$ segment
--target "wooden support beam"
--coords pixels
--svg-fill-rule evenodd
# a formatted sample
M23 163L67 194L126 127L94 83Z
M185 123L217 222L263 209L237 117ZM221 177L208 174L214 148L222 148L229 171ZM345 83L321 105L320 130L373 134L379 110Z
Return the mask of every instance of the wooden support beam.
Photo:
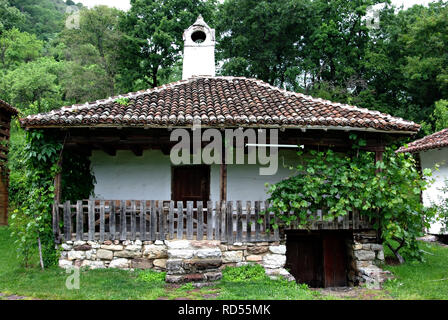
M220 175L220 202L227 201L227 166L225 162L225 146L223 142L222 154L221 156Z
M60 236L61 234L59 226L59 210L58 205L60 204L61 200L61 191L62 193L61 187L62 165L62 154L61 157L57 164L59 169L59 173L55 176L54 181L54 202L52 214L53 230L55 240L58 244L61 241Z

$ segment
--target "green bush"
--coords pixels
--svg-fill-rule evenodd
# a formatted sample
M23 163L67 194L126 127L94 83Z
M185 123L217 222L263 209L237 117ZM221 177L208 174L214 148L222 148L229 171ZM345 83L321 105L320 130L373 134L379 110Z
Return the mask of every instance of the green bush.
M269 280L269 278L266 274L264 268L260 265L256 264L254 265L250 264L245 266L235 267L231 267L227 266L222 272L223 276L223 281L232 282L239 282L254 281Z
M151 283L164 282L166 277L166 273L164 272L159 272L152 270L147 270L143 271L140 271L138 275L138 280L144 282Z

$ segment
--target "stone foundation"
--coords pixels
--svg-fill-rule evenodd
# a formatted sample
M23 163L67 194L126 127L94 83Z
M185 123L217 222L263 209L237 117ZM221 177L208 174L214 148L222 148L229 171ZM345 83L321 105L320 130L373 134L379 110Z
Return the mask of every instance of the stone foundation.
M375 289L380 289L383 282L387 279L392 278L391 272L382 270L380 267L384 262L384 257L383 246L377 243L376 231L368 231L354 232L353 237L353 241L349 241L347 248L348 248L348 255L350 263L349 269L349 285L359 285L366 284L368 288Z
M61 245L62 251L58 266L65 268L74 267L84 267L92 269L103 268L138 269L150 269L167 272L166 281L175 283L196 281L200 282L220 280L222 276L222 269L227 266L239 266L250 263L256 263L262 265L271 278L283 277L293 282L294 278L284 267L286 260L286 246L278 242L272 243L265 242L255 243L235 243L231 245L224 244L219 241L200 241L184 240L162 241L122 241L114 240L101 243L97 241L69 241Z
M235 243L230 245L216 241L175 240L171 241L124 241L114 240L101 243L97 241L69 241L61 245L62 251L58 266L65 268L76 266L90 268L150 269L167 272L166 281L174 283L196 281L200 282L220 280L222 276L221 270L227 266L239 266L251 263L261 264L271 278L283 277L292 282L296 279L284 268L286 261L286 247L283 242ZM384 281L392 276L389 271L384 271L379 267L384 261L383 245L377 244L375 231L354 232L352 239L347 240L348 272L348 282L350 286L365 284L370 288L379 289Z

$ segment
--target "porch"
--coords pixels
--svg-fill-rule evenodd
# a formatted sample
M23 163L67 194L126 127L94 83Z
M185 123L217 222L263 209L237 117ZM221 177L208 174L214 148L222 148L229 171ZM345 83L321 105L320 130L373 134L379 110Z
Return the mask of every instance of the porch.
M277 242L285 239L285 231L292 230L367 230L372 229L372 223L368 221L356 211L351 212L345 216L330 220L322 209L310 214L306 225L301 225L297 219L289 225L285 225L270 209L269 201L226 201L218 202L155 200L97 200L91 199L55 204L53 212L53 226L57 242L78 241L83 241L132 240L148 241L165 240L217 240L226 244L260 242ZM284 213L292 216L294 213ZM273 228L276 224L280 228Z

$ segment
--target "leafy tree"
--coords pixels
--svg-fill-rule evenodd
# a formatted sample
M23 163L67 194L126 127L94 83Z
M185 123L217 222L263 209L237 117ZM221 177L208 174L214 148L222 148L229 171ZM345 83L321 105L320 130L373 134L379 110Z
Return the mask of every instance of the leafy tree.
M62 33L61 40L64 44L64 49L65 59L73 62L69 66L65 79L68 99L74 99L78 101L82 101L93 100L115 95L116 93L116 79L118 71L119 45L122 38L122 34L118 29L118 22L122 12L116 9L105 6L97 6L92 9L83 9L80 13L80 24L79 29L65 29Z
M25 32L20 32L18 29L14 28L7 31L0 35L0 61L3 71L14 68L23 63L26 63L35 60L42 55L43 47L43 41L37 39L35 35L29 34Z
M1 91L5 96L2 98L10 102L26 114L42 112L51 110L62 105L62 101L61 86L58 80L60 75L64 70L64 62L58 62L51 58L44 57L34 61L21 65L15 69L8 72L3 78L0 84Z
M67 6L64 1L60 0L10 0L11 5L17 8L25 15L26 19L21 29L23 31L36 34L39 39L47 40L53 37L62 30L65 22L65 11Z
M169 71L178 60L183 49L182 34L197 18L200 13L211 26L214 22L213 13L215 6L215 0L187 0L131 0L132 7L123 17L120 22L120 29L126 34L120 50L121 55L120 59L122 68L121 79L122 87L128 91L150 87L155 87L161 84L161 77L168 78Z
M434 112L432 118L435 122L435 130L436 132L448 128L448 100L441 100L437 102L436 101Z
M24 15L16 8L10 5L9 1L7 0L0 0L0 35L4 30L8 30L15 26L21 25L24 21Z

